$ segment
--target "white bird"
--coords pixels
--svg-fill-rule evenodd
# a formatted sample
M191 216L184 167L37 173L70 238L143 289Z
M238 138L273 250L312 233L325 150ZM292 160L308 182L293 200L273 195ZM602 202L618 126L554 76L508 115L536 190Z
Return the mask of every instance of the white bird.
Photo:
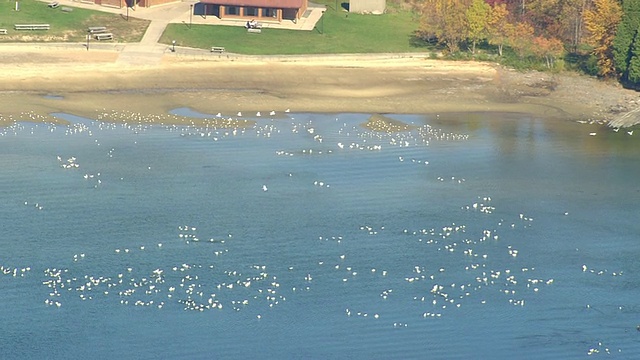
M594 132L592 132L588 134L591 136L595 136L598 134Z
M270 116L274 116L276 114L275 111L272 110L269 114Z
M237 114L238 117L241 117L242 115L241 111L240 113L239 111Z
M284 112L287 113L291 112L289 111L291 110L287 108Z
M268 189L266 185L263 185L262 188L262 190L266 192L267 190L268 192Z
M633 129L632 131L628 131L627 134L629 135L633 135L633 131L634 133Z
M216 114L216 117L220 118L221 116L222 118L222 114L220 112Z
M258 111L256 114L257 117L260 117L261 116L261 112Z

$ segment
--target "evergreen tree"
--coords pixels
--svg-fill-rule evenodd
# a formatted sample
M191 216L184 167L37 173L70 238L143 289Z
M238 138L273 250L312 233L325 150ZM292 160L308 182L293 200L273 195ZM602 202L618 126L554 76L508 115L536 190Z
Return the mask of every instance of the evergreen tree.
M636 35L632 45L631 56L628 67L627 76L628 85L632 85L637 88L640 83L640 36L638 36L638 32L640 29L636 30Z
M623 81L627 79L628 75L628 69L631 58L631 52L636 33L640 24L640 0L623 0L622 5L623 15L620 23L618 26L615 38L613 42L613 55L614 65L617 71L621 76Z

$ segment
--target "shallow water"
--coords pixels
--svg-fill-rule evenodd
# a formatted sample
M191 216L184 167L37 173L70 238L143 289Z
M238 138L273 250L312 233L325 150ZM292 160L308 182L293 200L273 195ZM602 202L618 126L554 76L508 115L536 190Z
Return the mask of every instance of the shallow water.
M445 116L389 116L417 126L417 130L398 134L373 133L361 127L368 114L278 114L280 119L256 118L257 127L241 130L152 125L126 125L99 123L65 114L55 114L75 123L68 127L23 123L2 130L0 139L1 231L0 318L5 326L0 349L3 359L82 358L319 358L475 358L568 359L601 356L629 359L640 353L639 264L640 136L576 123L549 122L516 114L453 114ZM189 109L175 109L175 114L195 116Z

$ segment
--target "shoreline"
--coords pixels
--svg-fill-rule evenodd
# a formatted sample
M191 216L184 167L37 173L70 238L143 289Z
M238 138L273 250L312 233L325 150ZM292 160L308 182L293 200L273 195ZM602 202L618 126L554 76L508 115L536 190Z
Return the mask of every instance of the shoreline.
M82 116L95 117L99 111L125 111L158 115L178 107L188 107L203 113L233 115L240 111L248 113L290 110L294 112L432 114L454 112L518 112L551 119L606 123L640 105L640 97L636 92L584 76L513 71L491 63L426 59L426 54L341 55L281 57L258 57L240 56L229 59L211 57L207 60L165 53L160 63L151 65L118 65L118 50L85 50L46 46L0 45L3 51L3 71L0 75L0 125L6 125L9 119L31 112L43 117L56 112L67 112ZM629 126L639 123L630 117L624 125Z

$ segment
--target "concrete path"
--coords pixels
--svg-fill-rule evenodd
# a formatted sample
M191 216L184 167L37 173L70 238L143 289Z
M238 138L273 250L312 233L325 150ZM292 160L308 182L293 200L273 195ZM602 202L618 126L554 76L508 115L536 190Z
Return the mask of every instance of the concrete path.
M117 64L144 65L154 65L160 63L164 55L169 49L167 45L159 44L158 42L169 22L162 20L152 20L147 29L140 43L135 43L127 44L120 53L116 62Z

